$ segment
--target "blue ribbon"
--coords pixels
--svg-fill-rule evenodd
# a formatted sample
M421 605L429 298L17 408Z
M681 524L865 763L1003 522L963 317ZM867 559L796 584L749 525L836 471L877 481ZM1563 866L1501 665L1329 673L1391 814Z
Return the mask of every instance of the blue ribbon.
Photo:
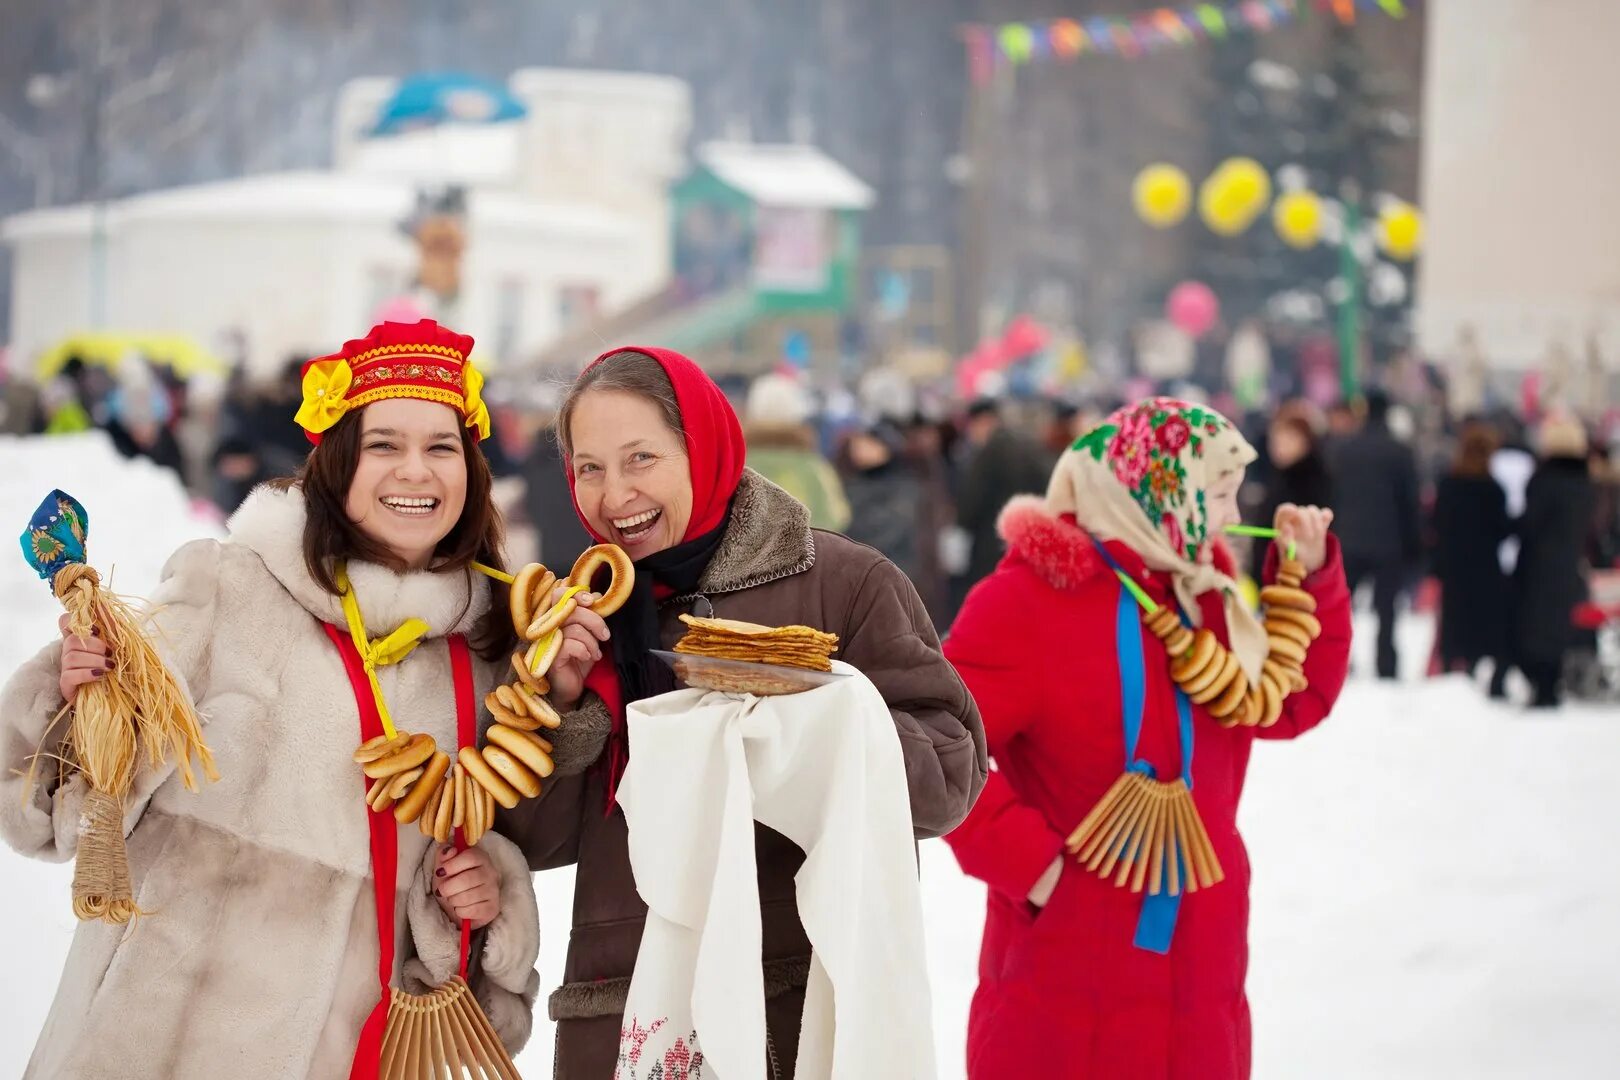
M1145 713L1146 679L1139 606L1122 582L1116 612L1116 648L1120 667L1126 770L1156 778L1152 764L1136 757L1136 753ZM1133 941L1135 947L1162 955L1168 954L1179 911L1181 896L1162 891L1145 895ZM1194 738L1191 703L1178 685L1176 695L1183 781L1191 791ZM1096 547L1118 575L1126 572L1099 541ZM1181 880L1186 881L1186 864L1178 847L1173 854L1177 861Z

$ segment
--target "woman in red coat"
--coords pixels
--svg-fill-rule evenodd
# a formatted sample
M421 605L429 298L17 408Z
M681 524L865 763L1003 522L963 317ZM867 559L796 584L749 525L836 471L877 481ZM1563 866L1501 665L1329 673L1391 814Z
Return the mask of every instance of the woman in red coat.
M1225 417L1197 406L1158 398L1125 408L1076 443L1060 458L1045 499L1019 498L1008 505L999 524L1009 550L996 571L970 593L944 647L980 705L996 770L965 823L947 838L964 870L989 884L988 910L968 1035L968 1074L974 1080L1043 1076L1129 1080L1229 1080L1250 1075L1250 1021L1245 993L1249 867L1235 821L1253 738L1291 738L1318 724L1331 710L1347 674L1351 605L1329 511L1283 505L1276 516L1280 544L1294 543L1321 630L1299 663L1306 686L1287 694L1271 726L1224 725L1178 690L1165 644L1152 633L1115 570L1132 578L1156 604L1173 606L1188 628L1208 627L1257 687L1272 644L1237 592L1221 531L1238 520L1236 494L1254 452ZM1166 782L1184 778L1225 880L1174 898L1118 887L1065 852L1065 841L1128 768ZM1127 726L1136 729L1134 753L1127 749Z

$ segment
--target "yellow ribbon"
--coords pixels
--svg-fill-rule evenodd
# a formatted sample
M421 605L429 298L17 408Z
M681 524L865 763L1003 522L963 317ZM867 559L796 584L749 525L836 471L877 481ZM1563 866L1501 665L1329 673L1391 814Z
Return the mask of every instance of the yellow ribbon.
M372 640L368 638L357 600L346 573L346 565L341 563L336 568L335 579L340 591L340 600L352 641L362 660L384 731L389 739L397 737L376 673L376 668L398 663L410 654L430 630L429 624L418 618L411 618L383 638Z
M311 364L303 376L302 385L303 401L294 419L307 431L316 434L323 433L337 423L348 411L349 404L346 398L352 382L352 370L345 360L325 360Z
M492 422L487 407L482 400L481 392L485 379L469 360L463 366L464 390L464 414L466 418L466 426L476 428L480 441L489 438L492 430Z
M527 658L531 673L537 673L538 661L550 647L553 637L562 631L560 627L551 631L535 642L530 651ZM586 590L586 586L571 586L550 610L554 612L568 600L577 594Z

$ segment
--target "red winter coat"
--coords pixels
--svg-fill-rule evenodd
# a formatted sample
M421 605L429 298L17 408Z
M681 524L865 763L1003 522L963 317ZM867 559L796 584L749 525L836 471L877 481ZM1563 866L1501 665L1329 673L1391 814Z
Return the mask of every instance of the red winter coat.
M1064 839L1119 776L1125 763L1115 631L1120 584L1073 519L1053 518L1038 499L1020 499L1007 506L1000 527L1010 549L996 571L970 593L944 647L980 706L996 771L966 821L947 838L965 872L989 884L979 981L969 1020L967 1055L970 1080L1020 1080L1034 1076L1096 1080L1230 1080L1250 1073L1250 1020L1245 994L1249 865L1235 822L1253 738L1289 739L1318 724L1332 708L1346 676L1350 638L1350 601L1336 542L1330 540L1328 565L1304 583L1317 600L1323 630L1303 665L1311 686L1287 698L1281 720L1270 729L1224 728L1194 705L1193 796L1225 874L1224 882L1185 896L1168 956L1132 947L1142 897L1067 862L1048 904L1037 913L1025 897L1063 847ZM1143 627L1147 701L1138 752L1164 778L1181 775L1174 690L1163 645ZM1149 572L1128 548L1110 543L1109 551L1161 603L1172 600L1168 576ZM1203 623L1228 642L1222 609L1211 593L1202 604Z

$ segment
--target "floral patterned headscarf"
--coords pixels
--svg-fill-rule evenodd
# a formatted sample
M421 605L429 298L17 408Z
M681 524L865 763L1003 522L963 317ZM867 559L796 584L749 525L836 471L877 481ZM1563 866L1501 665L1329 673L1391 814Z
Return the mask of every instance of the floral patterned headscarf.
M1232 651L1252 681L1258 679L1267 646L1263 628L1242 603L1235 581L1212 566L1205 491L1224 475L1241 470L1256 459L1256 452L1231 422L1214 410L1174 399L1153 398L1122 409L1076 441L1060 459L1048 488L1047 501L1052 512L1073 514L1079 524L1100 539L1124 542L1152 569L1170 573L1183 611L1196 623L1200 618L1197 596L1214 588L1222 593Z

